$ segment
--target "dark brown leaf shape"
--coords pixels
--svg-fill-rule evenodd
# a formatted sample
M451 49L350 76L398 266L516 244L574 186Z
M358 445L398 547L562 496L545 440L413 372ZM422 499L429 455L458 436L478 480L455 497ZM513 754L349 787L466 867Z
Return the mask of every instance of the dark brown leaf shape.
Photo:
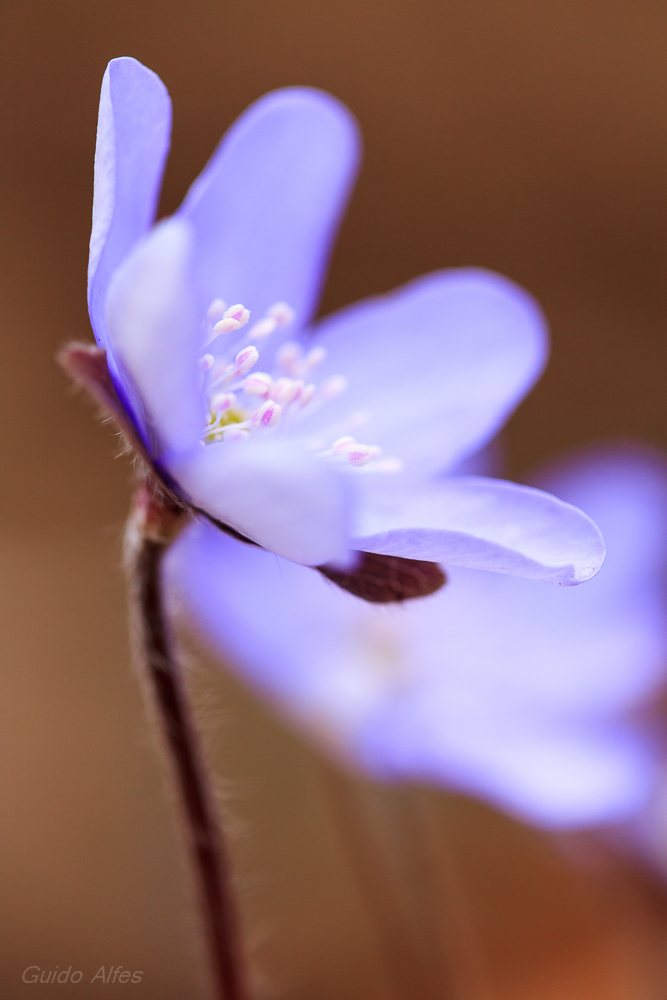
M446 584L447 580L446 575L437 563L372 553L361 553L361 559L354 571L350 572L339 571L326 566L317 567L320 573L343 589L371 603L393 603L430 595Z

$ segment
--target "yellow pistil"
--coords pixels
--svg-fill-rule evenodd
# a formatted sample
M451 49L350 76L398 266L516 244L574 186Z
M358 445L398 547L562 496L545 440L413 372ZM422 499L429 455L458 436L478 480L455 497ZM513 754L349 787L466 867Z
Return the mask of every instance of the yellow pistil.
M245 410L239 407L231 407L221 412L216 412L210 411L209 414L204 436L204 442L208 444L220 441L224 430L231 425L243 423L247 420L248 416Z

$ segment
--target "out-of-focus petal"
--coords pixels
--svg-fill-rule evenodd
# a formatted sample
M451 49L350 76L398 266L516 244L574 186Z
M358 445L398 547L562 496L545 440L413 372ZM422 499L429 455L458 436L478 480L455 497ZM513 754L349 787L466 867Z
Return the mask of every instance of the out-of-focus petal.
M107 322L109 342L119 367L124 391L141 426L147 429L148 440L155 457L163 457L174 451L179 453L194 448L201 438L204 424L204 409L197 364L201 335L194 317L193 300L189 275L191 236L187 223L172 219L160 224L134 248L115 274L110 286L107 307Z
M446 566L465 566L567 585L584 582L597 573L604 559L604 542L595 524L578 509L538 490L503 481L472 477L451 477L420 489L383 489L378 476L367 476L360 481L365 488L364 502L360 505L354 531L354 545L361 550L441 562Z
M299 446L273 439L263 440L258 436L247 441L213 444L197 450L190 455L167 463L168 469L195 505L270 551L300 563L315 565L346 560L349 553L349 525L347 481L325 463L309 455Z
M314 342L325 346L329 355L317 374L322 377L341 373L348 379L348 390L303 423L317 431L346 420L353 412L368 414L359 434L362 441L383 447L385 454L403 459L407 471L438 472L455 464L486 443L538 377L547 357L547 337L544 319L534 300L518 286L494 273L470 268L430 274L387 296L362 302L324 320L318 327Z
M460 712L460 707L429 698L424 690L420 712L411 715L409 705L402 705L394 718L390 712L366 734L360 755L367 769L386 780L405 778L428 780L479 795L524 820L553 829L597 825L628 820L646 805L656 778L656 757L649 741L626 725L616 723L602 728L592 723L581 727L557 726L539 717L531 719L520 715L503 715L487 700L472 713Z
M371 639L365 642L367 618L378 611L334 586L314 570L231 538L203 522L191 525L176 542L167 558L168 579L186 603L187 609L219 654L228 657L232 666L266 697L276 700L289 717L296 719L325 742L347 743L345 753L350 753L358 724L392 686L386 671L379 670Z
M231 128L187 196L180 212L190 220L196 232L196 271L202 312L214 298L221 297L228 303L242 302L258 320L272 304L285 300L296 312L299 325L307 321L313 311L331 241L357 165L359 141L355 122L345 107L326 93L305 88L290 88L267 94L248 109Z
M171 123L171 104L166 88L155 74L133 58L123 57L110 61L103 79L98 122L93 210L88 276L88 297L91 320L99 346L108 347L105 325L106 294L114 271L139 239L147 232L154 219L165 160L168 151Z
M663 455L644 449L610 447L585 452L546 472L538 479L575 502L584 503L604 531L609 553L601 572L582 588L550 588L507 576L457 568L450 570L448 587L433 597L406 606L402 643L410 653L413 670L410 686L370 721L364 739L363 758L367 767L386 776L422 777L474 791L529 820L549 827L616 821L642 807L656 779L658 752L650 732L629 719L664 681L667 646L667 464Z

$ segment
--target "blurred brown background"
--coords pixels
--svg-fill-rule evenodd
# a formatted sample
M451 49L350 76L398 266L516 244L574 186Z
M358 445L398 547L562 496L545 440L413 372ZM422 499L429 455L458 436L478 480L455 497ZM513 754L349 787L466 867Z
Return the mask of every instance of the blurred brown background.
M52 355L66 339L88 337L85 284L97 99L104 66L115 55L134 55L158 72L170 89L175 107L174 144L161 208L174 209L227 125L252 99L277 86L308 83L331 91L348 103L360 120L366 143L365 166L336 251L323 307L327 310L441 266L476 264L503 271L539 296L553 327L553 359L546 375L511 423L508 438L512 473L582 440L618 433L665 439L667 345L667 10L655 0L255 0L2 0L0 7L0 300L2 443L2 685L0 732L3 766L1 996L95 997L103 986L89 982L101 966L143 970L142 984L103 988L161 1000L202 997L190 905L169 806L128 662L118 538L128 499L129 467L114 459L115 443L55 368ZM251 937L271 991L289 1000L388 997L376 939L331 822L316 760L231 681L212 668L195 672L216 765L237 827L235 848ZM465 946L453 935L459 970L454 1000L657 998L651 964L663 948L649 897L636 877L572 869L550 842L471 802L442 800L449 832L451 908L467 928ZM84 981L77 986L23 985L20 974L28 965L83 969Z

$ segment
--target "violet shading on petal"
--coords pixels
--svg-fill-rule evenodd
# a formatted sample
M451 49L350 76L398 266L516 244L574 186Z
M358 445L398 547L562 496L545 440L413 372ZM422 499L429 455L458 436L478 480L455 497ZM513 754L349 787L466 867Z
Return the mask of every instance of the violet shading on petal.
M110 61L103 79L98 122L92 226L88 275L88 301L92 325L99 345L107 349L105 317L106 296L113 273L140 237L146 233L154 220L165 161L169 146L171 123L171 104L167 90L157 75L133 58L123 57Z

